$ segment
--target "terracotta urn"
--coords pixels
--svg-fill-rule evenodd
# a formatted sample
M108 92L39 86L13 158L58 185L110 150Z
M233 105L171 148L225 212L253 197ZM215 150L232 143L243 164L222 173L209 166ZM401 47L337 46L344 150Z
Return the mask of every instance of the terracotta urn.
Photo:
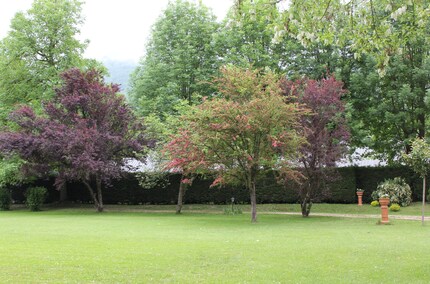
M383 224L387 224L389 223L388 212L388 204L390 203L390 199L387 197L381 197L380 199L379 197L379 202L381 209L381 223Z
M358 197L358 206L362 206L363 205L362 202L362 197L364 192L362 191L357 191L356 193Z

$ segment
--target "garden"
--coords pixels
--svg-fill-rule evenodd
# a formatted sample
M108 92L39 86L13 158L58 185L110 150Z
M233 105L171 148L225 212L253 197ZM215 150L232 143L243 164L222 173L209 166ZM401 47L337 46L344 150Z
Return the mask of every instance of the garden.
M283 1L255 0L235 1L221 22L202 1L171 0L153 25L142 57L129 77L130 86L126 89L107 80L109 71L103 63L84 55L89 42L79 40L83 2L75 0L34 0L30 9L19 13L12 19L9 32L0 43L0 283L307 283L319 281L323 283L427 283L430 276L428 253L430 249L427 204L429 198L427 176L430 169L430 147L428 131L430 60L430 4L426 1L340 1L322 0L315 2L301 0ZM374 164L363 165L371 157Z

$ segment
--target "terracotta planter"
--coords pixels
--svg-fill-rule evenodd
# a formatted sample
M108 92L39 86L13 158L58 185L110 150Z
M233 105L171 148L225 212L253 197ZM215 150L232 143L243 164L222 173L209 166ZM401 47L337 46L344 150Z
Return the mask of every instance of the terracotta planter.
M356 193L358 197L358 206L362 206L363 205L362 202L362 197L364 192L362 191L357 191Z
M388 198L379 198L379 201L381 209L381 223L383 224L387 224L389 223L388 212L388 204L390 203L390 199Z

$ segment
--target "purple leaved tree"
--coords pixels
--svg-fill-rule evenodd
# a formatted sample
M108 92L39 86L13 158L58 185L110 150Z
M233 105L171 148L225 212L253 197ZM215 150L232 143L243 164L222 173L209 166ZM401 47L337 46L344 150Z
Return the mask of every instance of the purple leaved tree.
M42 115L38 115L28 106L23 107L12 113L10 118L19 125L17 131L0 132L0 151L5 154L17 154L27 162L23 169L26 174L46 175L53 172L58 173L56 180L57 188L69 180L82 182L89 191L98 212L103 211L102 185L109 185L112 179L119 178L122 172L127 166L126 158L136 158L149 143L143 136L143 125L136 120L130 108L126 105L124 97L118 94L119 88L116 84L106 85L101 74L94 70L83 72L78 69L70 69L61 75L63 80L63 85L57 90L53 99L45 104Z
M301 155L300 162L303 168L303 174L306 179L298 188L301 204L302 216L308 217L311 209L312 202L319 199L326 194L326 182L332 180L337 175L334 171L335 163L347 152L347 145L350 135L344 113L346 109L341 97L345 92L342 82L337 80L332 76L318 81L309 79L305 79L293 82L291 81L284 81L282 87L287 100L291 102L297 102L304 105L310 110L310 114L302 116L301 123L303 133L308 143L302 145L300 149Z

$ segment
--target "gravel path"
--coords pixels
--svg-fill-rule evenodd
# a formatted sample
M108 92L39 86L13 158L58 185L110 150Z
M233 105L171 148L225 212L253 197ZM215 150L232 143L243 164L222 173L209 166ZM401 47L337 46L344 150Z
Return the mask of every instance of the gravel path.
M310 213L310 216L323 216L330 217L351 218L366 218L377 219L381 218L381 215L369 214L349 214L327 213ZM421 216L401 215L389 215L390 220L391 219L408 220L421 220ZM261 212L258 214L270 214L289 215L301 215L301 213L297 212ZM430 217L424 217L425 221L430 221Z
M310 217L315 216L333 217L344 218L359 218L380 219L382 215L372 214L350 214L328 213L314 213L310 212ZM410 220L421 221L421 216L405 215L389 215L390 220L391 219L406 220ZM191 213L214 214L224 214L220 211L200 210L183 210L183 213ZM267 212L259 211L258 214L277 215L301 215L301 212ZM140 209L136 210L128 210L131 212L158 213L172 213L175 211L169 210L145 210ZM425 217L425 221L430 221L430 216ZM243 211L243 214L250 214L250 211Z

